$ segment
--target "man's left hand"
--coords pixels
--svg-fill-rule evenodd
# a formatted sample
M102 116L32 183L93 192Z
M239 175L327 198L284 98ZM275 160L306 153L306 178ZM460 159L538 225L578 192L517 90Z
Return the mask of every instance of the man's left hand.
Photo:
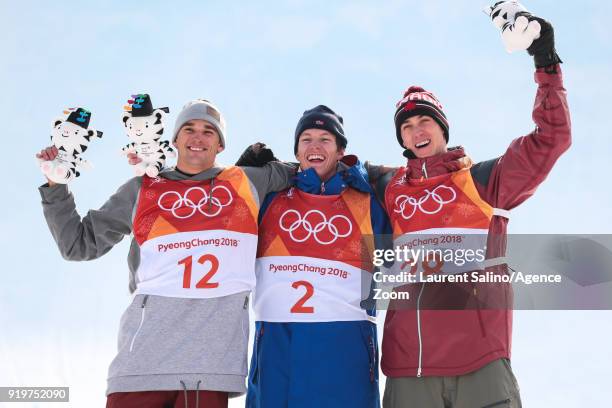
M271 149L267 148L264 143L258 142L248 147L242 154L235 164L236 166L257 167L262 167L266 164L272 161L278 161Z

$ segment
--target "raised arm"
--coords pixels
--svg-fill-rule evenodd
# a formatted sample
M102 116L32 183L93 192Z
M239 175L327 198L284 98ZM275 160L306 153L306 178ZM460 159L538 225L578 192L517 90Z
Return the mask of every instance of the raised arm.
M132 213L136 204L141 178L135 178L122 185L118 190L99 210L90 210L85 217L81 218L76 209L74 198L66 185L42 186L39 189L42 199L43 210L48 226L64 259L78 261L95 259L105 254L126 235L130 234L132 230Z
M536 126L532 133L514 140L503 155L495 160L478 164L472 170L480 193L488 202L498 208L511 209L519 205L534 193L537 187L547 176L557 160L571 145L571 123L558 55L555 50L553 30L551 24L540 18L531 16L528 18L537 20L541 26L540 37L528 48L528 52L533 56L536 67L535 80L538 85L532 116Z

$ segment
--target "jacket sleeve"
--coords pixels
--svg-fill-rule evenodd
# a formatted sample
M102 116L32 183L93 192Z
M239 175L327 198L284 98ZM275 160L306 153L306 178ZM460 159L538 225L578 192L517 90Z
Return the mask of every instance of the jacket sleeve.
M373 191L370 195L371 196L370 205L371 219L374 235L390 235L392 232L391 225L389 221L388 217L383 207L380 203L376 198L376 197ZM385 248L388 246L381 244L377 244L377 248Z
M133 178L118 189L116 193L112 195L99 210L90 210L85 217L81 218L76 209L73 195L68 189L66 185L57 185L53 187L43 186L39 188L42 199L43 212L52 235L56 242L63 257L68 260L79 261L96 259L106 253L126 235L130 234L132 230L132 216L135 207L140 186L141 178Z
M495 207L510 210L522 203L534 193L539 184L543 182L562 153L568 149L571 143L571 126L569 110L566 97L566 91L563 86L561 68L557 66L556 73L547 73L542 67L535 72L535 80L538 85L532 116L536 126L535 130L528 135L515 139L501 157L474 166L473 174L480 194L488 203Z
M241 167L256 190L260 206L262 204L267 194L271 192L281 191L288 188L292 185L292 179L296 172L296 168L292 165L276 161L268 163L262 167Z
M368 178L370 183L374 190L376 196L381 203L385 202L384 194L387 186L390 181L399 168L382 165L376 165L367 161L363 164L368 174Z

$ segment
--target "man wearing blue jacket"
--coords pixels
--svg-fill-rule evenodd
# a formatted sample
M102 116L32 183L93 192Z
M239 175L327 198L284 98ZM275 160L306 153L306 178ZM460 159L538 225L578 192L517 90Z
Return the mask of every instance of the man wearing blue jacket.
M372 271L371 254L376 245L375 236L390 231L386 216L368 183L367 172L354 156L344 156L347 140L344 134L342 118L326 106L320 105L305 112L296 127L294 153L301 166L292 188L267 196L259 212L259 239L256 265L257 283L253 303L256 314L256 332L249 378L247 404L248 408L303 407L379 407L377 338L373 312L360 308L360 302L369 293Z

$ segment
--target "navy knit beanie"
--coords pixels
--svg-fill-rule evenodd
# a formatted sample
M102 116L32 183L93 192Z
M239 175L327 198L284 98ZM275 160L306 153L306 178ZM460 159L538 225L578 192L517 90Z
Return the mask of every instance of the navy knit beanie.
M313 128L326 130L336 136L336 142L339 148L345 149L347 145L347 138L345 137L343 125L343 118L328 107L324 105L319 105L309 110L305 111L298 123L295 131L294 154L297 154L298 141L300 135L304 130Z

